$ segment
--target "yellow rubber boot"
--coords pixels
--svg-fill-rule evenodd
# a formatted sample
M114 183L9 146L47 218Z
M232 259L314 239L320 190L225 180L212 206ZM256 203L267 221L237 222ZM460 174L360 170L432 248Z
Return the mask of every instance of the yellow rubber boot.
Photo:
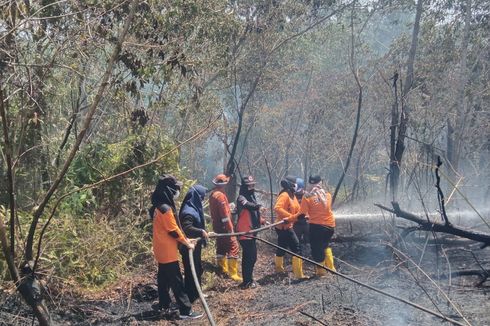
M221 272L227 274L228 272L228 266L226 257L217 257L217 261L218 265L221 269Z
M324 268L317 266L315 266L315 272L316 276L321 277L325 276L327 273L327 272Z
M275 271L279 273L283 273L285 272L284 265L284 257L275 256Z
M302 267L303 263L301 259L297 257L292 257L292 262L293 272L294 276L298 279L303 279L307 277L303 274L303 269Z
M334 260L332 250L329 246L326 250L325 248L325 256L324 265L328 268L334 271L336 271L336 269L334 265Z
M238 259L234 258L229 258L228 261L228 274L230 277L232 279L237 282L243 282L243 278L238 275Z

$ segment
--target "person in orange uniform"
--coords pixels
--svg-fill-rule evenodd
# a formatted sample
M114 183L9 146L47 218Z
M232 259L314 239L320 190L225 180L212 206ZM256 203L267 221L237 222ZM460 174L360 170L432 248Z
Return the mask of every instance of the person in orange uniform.
M166 310L170 308L171 300L169 293L169 288L171 288L179 309L181 319L194 319L199 318L203 315L192 311L189 299L184 289L184 284L179 265L178 258L178 242L184 245L188 248L194 248L194 243L187 239L177 224L176 216L175 200L179 195L182 183L176 180L176 178L170 175L163 175L159 180L153 193L151 198L152 206L150 209L150 215L153 219L153 252L158 264L157 282L158 286L159 303L155 308L159 310Z
M276 222L282 221L285 223L276 226L276 230L278 237L278 246L289 249L296 254L300 254L300 245L297 237L293 230L293 225L296 221L299 215L300 206L295 196L296 186L296 177L288 176L281 181L281 187L283 188L279 194L274 209L276 213ZM303 273L302 260L297 257L292 257L293 274L299 279L305 278ZM276 272L284 272L284 257L285 253L282 249L277 249L275 259L275 266Z
M310 255L309 244L309 226L308 217L303 214L299 214L297 221L293 224L293 229L299 241L301 254L306 257ZM297 186L296 188L295 195L300 205L305 192L304 185L304 180L301 178L297 178L296 181Z
M218 234L223 233L233 233L234 231L229 201L225 193L225 187L229 181L229 177L223 174L219 174L214 178L212 182L215 186L209 197L209 203L210 213L212 221L213 231ZM239 247L236 237L216 237L216 256L219 267L220 266L223 273L227 273L234 281L241 282L244 280L238 275L238 265Z
M300 213L309 216L310 230L310 243L312 255L314 261L323 264L330 269L335 271L333 260L333 255L329 243L334 233L335 227L335 219L331 207L332 199L331 194L325 191L322 187L322 183L321 176L309 176L309 182L311 190L305 194L302 200L300 208ZM321 276L326 274L325 269L316 266L316 275Z
M249 176L242 178L237 202L238 216L236 228L236 232L247 232L253 229L259 228L265 221L260 215L261 205L257 203L254 191L256 182L252 176ZM242 248L242 269L243 281L240 285L241 289L254 288L257 286L253 279L253 271L255 263L257 259L257 253L256 240L245 236L239 236L239 242Z

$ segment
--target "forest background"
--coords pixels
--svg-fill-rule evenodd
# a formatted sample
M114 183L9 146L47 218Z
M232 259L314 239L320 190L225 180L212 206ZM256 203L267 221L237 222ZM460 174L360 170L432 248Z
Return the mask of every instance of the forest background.
M103 289L140 270L151 254L147 228L149 195L159 175L170 172L185 181L186 188L197 182L209 187L213 176L224 171L235 176L228 191L233 201L240 175L254 174L264 194L277 193L279 182L287 173L305 178L319 173L327 182L338 207L372 207L373 201L388 202L395 199L410 209L434 209L438 207L433 170L438 155L442 158L443 184L450 210L479 205L490 199L490 72L490 2L478 0L358 1L226 1L222 0L114 1L43 0L39 1L0 1L0 106L1 120L0 193L1 277L5 284L14 282L41 322L45 309L34 286L40 278L43 288L87 292Z

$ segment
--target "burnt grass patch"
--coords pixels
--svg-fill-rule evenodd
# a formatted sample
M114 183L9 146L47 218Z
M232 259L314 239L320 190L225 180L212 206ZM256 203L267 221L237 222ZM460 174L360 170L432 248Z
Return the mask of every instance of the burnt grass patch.
M456 305L471 325L490 325L490 303L488 296L490 285L487 280L478 286L479 276L451 276L451 272L464 269L477 269L479 265L488 267L490 260L490 249L482 249L476 244L440 236L442 245L426 242L425 233L415 233L405 239L391 239L385 230L389 227L381 221L364 221L361 229L355 229L356 223L339 221L335 240L332 244L337 270L341 273L464 323L452 304ZM207 301L217 325L321 325L306 315L313 316L326 325L443 325L449 323L405 304L377 293L332 274L320 278L314 276L314 266L304 262L304 273L311 278L303 281L295 280L292 274L290 257L286 254L285 263L286 273L274 273L274 249L262 243L258 243L259 256L254 273L258 288L241 290L236 283L220 273L212 261L204 261L204 291L208 296ZM158 299L155 281L156 268L145 274L141 274L95 296L77 296L70 293L56 293L51 291L47 299L55 325L209 325L206 316L199 320L187 321L178 320L175 315L163 314L152 310L151 304ZM32 325L32 316L12 289L0 291L0 325ZM397 247L416 263L438 284L438 288L406 258L397 256L391 246ZM274 239L274 234L266 232L260 235L269 239ZM205 311L197 301L194 305L195 310ZM445 292L449 299L442 295L441 291Z

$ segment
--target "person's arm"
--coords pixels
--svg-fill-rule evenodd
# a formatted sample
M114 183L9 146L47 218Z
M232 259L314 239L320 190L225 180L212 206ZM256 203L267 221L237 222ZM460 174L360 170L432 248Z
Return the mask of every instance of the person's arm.
M244 196L240 195L238 198L238 201L243 207L252 211L258 211L263 206L261 205L247 200Z
M288 193L284 193L279 196L275 205L274 209L276 213L280 219L285 220L289 222L293 217L293 213L292 215L288 210L289 204L290 199Z
M168 234L179 242L183 244L187 247L190 248L194 248L193 244L190 240L186 238L182 231L177 224L176 221L175 217L171 209L165 213L168 213L163 220L164 227Z
M221 222L227 231L228 232L233 232L233 226L231 217L231 213L228 200L227 199L224 194L221 194L218 198L217 197L218 201L219 214Z
M204 232L206 231L202 229L194 226L194 218L190 215L186 215L181 218L181 224L184 232L186 236L192 238L196 238L203 237L204 235L203 230Z
M307 199L305 195L302 200L300 204L300 207L299 216L303 216L304 217L308 215L309 208L308 201L308 197Z

